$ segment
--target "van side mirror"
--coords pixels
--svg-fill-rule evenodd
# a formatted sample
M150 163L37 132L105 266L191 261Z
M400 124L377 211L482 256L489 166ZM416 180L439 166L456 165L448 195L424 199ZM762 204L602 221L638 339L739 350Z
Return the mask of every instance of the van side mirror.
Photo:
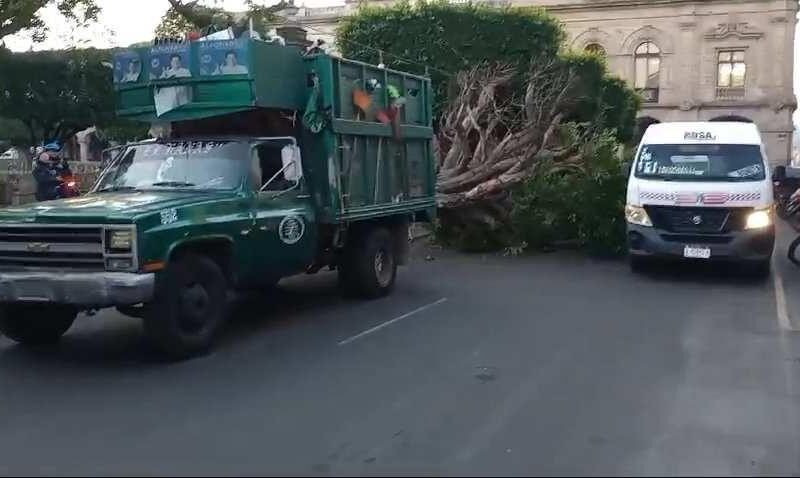
M287 145L282 148L281 155L284 178L289 181L294 182L299 182L303 176L301 152L299 147L295 145Z

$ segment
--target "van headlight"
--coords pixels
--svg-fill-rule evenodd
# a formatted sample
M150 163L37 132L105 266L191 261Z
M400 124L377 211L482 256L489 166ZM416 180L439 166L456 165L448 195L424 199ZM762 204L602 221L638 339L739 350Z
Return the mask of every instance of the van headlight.
M111 230L107 231L107 239L106 243L108 251L119 252L131 252L133 245L133 231L129 229L125 230Z
M772 224L772 220L770 212L770 209L763 209L751 212L747 217L745 229L759 229L767 227Z
M640 206L626 205L625 210L625 217L627 222L631 224L649 227L653 226L652 222L644 208Z

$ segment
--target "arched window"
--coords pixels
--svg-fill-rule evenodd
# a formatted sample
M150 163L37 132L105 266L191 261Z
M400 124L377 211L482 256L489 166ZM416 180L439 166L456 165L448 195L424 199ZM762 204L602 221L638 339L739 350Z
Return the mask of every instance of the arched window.
M635 76L634 85L635 89L640 90L643 94L645 101L650 102L658 102L659 75L661 63L661 51L655 43L647 41L638 46L634 52L635 68Z
M600 56L606 56L606 51L600 44L596 43L590 43L583 49L588 53L594 54Z

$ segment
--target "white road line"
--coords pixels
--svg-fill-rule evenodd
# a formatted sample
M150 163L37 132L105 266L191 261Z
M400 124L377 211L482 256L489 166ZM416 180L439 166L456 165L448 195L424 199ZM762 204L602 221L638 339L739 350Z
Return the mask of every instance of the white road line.
M447 301L447 298L441 298L441 299L413 310L407 313L382 323L344 340L340 341L337 345L341 346L346 345L361 338L391 325L394 323L412 316Z
M785 331L793 331L793 327L789 317L788 309L784 287L783 280L778 270L777 264L773 264L772 271L774 285L778 323L781 329Z

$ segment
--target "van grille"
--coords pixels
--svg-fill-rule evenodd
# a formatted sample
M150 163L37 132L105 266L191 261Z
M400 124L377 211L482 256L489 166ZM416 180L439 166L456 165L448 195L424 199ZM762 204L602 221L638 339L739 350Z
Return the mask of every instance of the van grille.
M0 226L0 269L8 270L21 269L58 269L92 271L104 271L103 238L103 228L95 226L58 226L54 227L32 226Z
M749 208L705 208L662 206L644 206L655 227L659 229L674 233L707 234L721 234L744 229L747 214L753 210Z

